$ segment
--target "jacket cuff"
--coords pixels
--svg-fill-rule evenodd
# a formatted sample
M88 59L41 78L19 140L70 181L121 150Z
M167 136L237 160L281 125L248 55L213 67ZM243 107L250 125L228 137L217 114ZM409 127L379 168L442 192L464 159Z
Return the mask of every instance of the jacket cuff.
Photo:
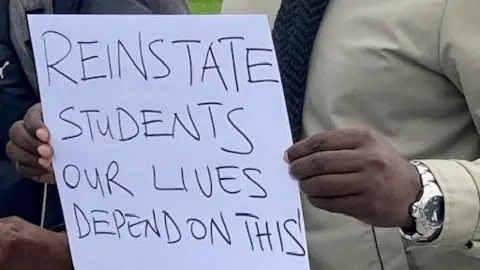
M443 228L438 238L432 242L429 246L438 247L449 247L462 250L464 252L478 256L479 251L478 242L474 242L475 237L480 231L479 225L480 215L480 206L479 189L473 175L469 172L468 168L471 163L465 161L447 160L420 160L429 168L435 177L444 197L445 207L445 215Z
M54 226L52 226L48 228L50 231L57 232L62 232L66 231L66 228L65 223L61 223L59 224L58 224Z

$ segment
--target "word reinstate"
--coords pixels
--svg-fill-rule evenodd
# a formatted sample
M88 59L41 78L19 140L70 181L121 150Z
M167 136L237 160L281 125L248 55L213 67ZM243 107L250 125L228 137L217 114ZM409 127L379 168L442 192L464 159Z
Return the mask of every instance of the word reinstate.
M265 16L179 16L89 15L81 16L59 15L31 15L29 19L46 124L52 133L52 144L55 150L54 169L63 207L75 269L83 270L164 269L291 269L308 270L308 266L303 217L297 185L289 176L282 154L291 144L289 127L275 54Z

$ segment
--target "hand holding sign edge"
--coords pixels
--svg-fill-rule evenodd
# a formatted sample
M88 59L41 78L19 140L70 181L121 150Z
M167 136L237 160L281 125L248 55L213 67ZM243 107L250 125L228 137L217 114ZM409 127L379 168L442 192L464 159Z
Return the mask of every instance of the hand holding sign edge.
M48 130L43 123L43 117L41 104L39 103L30 108L25 115L24 119L13 124L9 132L9 136L10 140L7 144L6 151L11 160L14 162L17 170L23 177L30 178L40 182L53 184L55 181L52 169L52 163L53 149L49 143L50 135Z
M369 130L353 130L341 130L317 134L295 144L285 152L287 161L290 165L290 172L299 182L300 187L312 205L330 212L339 213L353 217L374 226L383 227L408 227L414 223L409 213L410 205L414 202L421 188L420 178L413 165L400 155L390 143L379 135Z

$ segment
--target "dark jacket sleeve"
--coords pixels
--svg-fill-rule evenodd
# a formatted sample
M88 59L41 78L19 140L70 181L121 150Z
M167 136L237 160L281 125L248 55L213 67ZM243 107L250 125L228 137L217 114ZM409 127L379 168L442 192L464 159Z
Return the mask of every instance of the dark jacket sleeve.
M29 85L18 58L10 41L8 13L7 0L1 0L3 6L0 6L0 117L0 159L6 159L5 146L8 140L8 132L12 124L16 121L22 119L27 109L38 101L34 93Z
M39 101L29 84L16 55L10 42L8 10L8 0L0 0L0 67L8 62L0 79L0 149L0 160L8 161L4 148L8 140L8 132L12 124L16 121L22 119L27 109ZM76 0L55 1L55 12L64 14L79 13L106 14L121 14L125 13L132 14L181 14L188 13L188 4L186 0L98 0L94 1ZM0 181L7 183L8 189L2 190L0 184L0 217L7 215L18 215L38 225L42 204L43 185L24 179L19 181L4 178ZM45 222L46 227L52 230L63 230L65 225L58 192L55 186L49 186ZM0 162L0 172L12 171L9 175L15 175L13 166L7 162Z
M15 121L22 119L26 111L30 107L38 101L35 94L30 87L10 40L8 8L8 0L0 0L0 217L10 216L14 215L19 216L31 222L37 223L39 215L39 207L41 192L39 185L29 180L21 180L7 156L5 151L5 147L8 140L8 133L11 126Z

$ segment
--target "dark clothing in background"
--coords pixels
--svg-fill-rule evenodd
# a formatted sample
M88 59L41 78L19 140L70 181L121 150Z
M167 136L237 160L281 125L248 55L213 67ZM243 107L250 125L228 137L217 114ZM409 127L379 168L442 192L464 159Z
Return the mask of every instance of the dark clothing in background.
M272 34L279 63L280 72L285 95L288 113L294 142L298 142L301 138L303 121L303 113L310 59L313 48L323 16L329 3L329 0L283 0L275 22Z
M8 0L0 0L0 68L9 63L3 70L3 80L0 76L0 217L16 215L20 216L30 222L38 223L40 218L42 194L42 185L26 179L21 179L5 152L5 147L8 140L8 132L12 124L16 121L22 119L29 107L38 102L38 99L32 90L26 78L21 65L10 40L8 5Z
M27 179L21 179L15 171L14 167L5 153L5 147L8 140L8 131L14 122L22 119L26 111L33 105L40 102L38 94L29 83L28 79L14 50L10 37L9 0L0 0L0 68L8 61L9 65L4 70L5 79L0 79L0 202L0 218L10 216L18 216L35 224L40 224L44 185ZM58 14L185 14L189 12L187 0L55 0L54 5L54 12ZM49 186L45 220L45 227L54 230L63 229L63 215L58 192L55 186ZM42 13L41 9L35 13ZM29 44L29 40L24 43Z

